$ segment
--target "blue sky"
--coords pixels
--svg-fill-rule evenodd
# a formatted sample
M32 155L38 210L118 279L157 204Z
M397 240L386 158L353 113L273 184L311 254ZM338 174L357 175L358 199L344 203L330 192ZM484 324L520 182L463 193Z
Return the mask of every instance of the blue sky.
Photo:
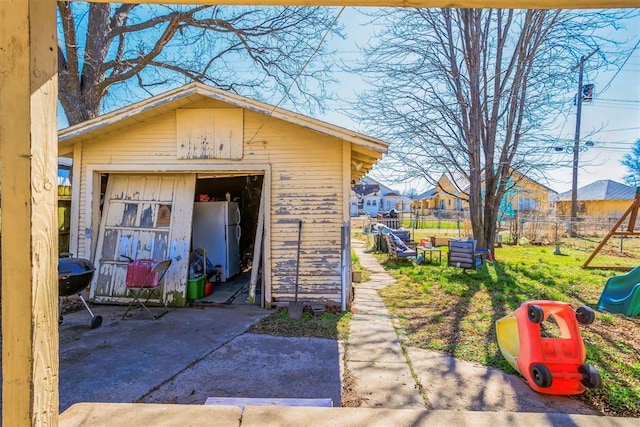
M613 70L600 73L592 78L589 73L584 73L584 83L595 83L595 98L591 104L583 104L581 124L581 146L589 149L580 152L579 161L578 186L580 187L601 179L610 179L622 183L626 170L620 163L623 155L630 151L636 140L640 138L640 47L638 47L620 71ZM340 18L340 22L345 25L348 38L343 41L332 41L336 48L348 61L355 61L359 54L357 45L363 45L370 35L370 30L360 24L364 21L354 8L347 8ZM340 94L347 101L356 102L356 91L364 89L364 85L358 77L341 72L337 76L340 80L332 89ZM560 119L557 124L558 139L573 147L575 130L576 108L570 101L566 108L566 119ZM549 186L559 192L570 191L572 183L572 168L566 167L549 172ZM358 131L363 131L346 116L336 111L329 111L321 117L323 120ZM633 47L640 39L640 16L627 25L632 30L620 34L620 39L631 39L628 47ZM404 191L421 184L410 183L405 186L387 182L391 188ZM560 160L571 160L573 155L568 153L553 153ZM587 147L582 143L588 140L594 143L594 147ZM343 102L337 102L331 105L339 108ZM577 90L577 86L569 90Z
M584 83L595 83L595 96L592 104L584 104L582 112L581 142L592 141L595 145L580 153L578 185L583 186L600 179L609 179L622 182L626 169L619 163L625 153L629 152L636 140L640 138L640 47L638 47L619 72L615 70L599 73L597 77L584 73ZM360 78L338 70L335 76L338 82L331 85L330 90L340 95L340 99L327 102L327 113L316 115L319 119L357 131L364 131L360 127L345 115L338 110L346 104L357 101L357 92L367 88ZM368 19L362 16L356 8L345 8L338 21L344 26L347 38L343 40L334 39L329 41L331 48L335 49L342 60L351 64L360 57L359 47L364 45L372 33L372 28L362 25ZM567 105L565 116L557 122L558 141L566 141L566 146L572 146L575 131L576 108L570 101ZM555 190L561 192L571 190L572 171L570 167L550 171L548 185ZM640 16L627 26L633 29L619 36L630 40L630 48L640 40ZM386 182L390 187L402 191L414 188L420 191L426 189L419 183L409 183L402 185ZM570 160L573 155L568 153L553 153L560 160ZM58 124L61 129L67 125L60 108ZM296 109L284 103L283 108ZM279 100L269 100L275 104ZM335 8L336 13L341 9ZM568 89L577 91L577 88Z

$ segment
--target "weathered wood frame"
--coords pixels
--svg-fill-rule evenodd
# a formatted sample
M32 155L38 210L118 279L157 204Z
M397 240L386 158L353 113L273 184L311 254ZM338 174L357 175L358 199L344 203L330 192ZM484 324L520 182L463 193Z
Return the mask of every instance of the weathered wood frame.
M57 100L56 0L2 0L0 6L0 140L1 183L3 191L2 208L5 213L2 217L2 264L3 398L2 418L5 425L58 425L58 349L56 273L57 231L55 226L57 153L56 110ZM447 0L255 0L251 1L173 0L175 4L221 4L361 6L503 8L627 8L640 6L640 0L462 0L453 3ZM25 281L31 284L31 292L25 292L24 287L11 285ZM156 0L130 0L136 3L161 3ZM93 0L105 3L111 0Z

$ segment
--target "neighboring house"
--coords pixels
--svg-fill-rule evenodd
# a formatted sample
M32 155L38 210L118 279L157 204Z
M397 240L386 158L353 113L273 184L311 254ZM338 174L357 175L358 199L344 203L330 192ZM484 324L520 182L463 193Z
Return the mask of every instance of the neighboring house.
M411 212L412 201L410 197L405 196L393 191L392 191L382 196L382 203L383 211L387 212L393 209L399 212Z
M411 198L402 195L377 181L369 177L365 177L352 186L350 202L350 210L351 216L355 216L363 214L367 214L371 216L375 216L381 213L387 212L393 209L399 212L411 212Z
M547 212L549 208L549 197L557 192L527 177L516 172L512 178L518 181L506 192L500 207L500 217L513 217L515 211L523 212L540 211ZM468 203L467 196L455 186L447 176L442 175L435 188L429 190L417 196L413 206L422 215L468 211ZM469 185L462 180L461 188Z
M350 204L350 205L356 209L351 208L350 215L353 216L367 214L371 216L376 216L381 210L381 206L382 202L380 194L381 194L380 184L376 182L373 183L368 179L363 178L356 184L352 186Z
M193 83L60 131L59 136L59 155L73 158L70 251L77 256L92 259L97 269L91 287L91 298L98 303L128 303L124 281L128 264L121 259L122 254L135 258L172 259L173 263L166 277L163 297L172 307L185 305L192 232L192 217L195 204L208 199L237 201L240 209L240 251L244 259L255 260L253 268L261 268L260 293L263 306L282 305L293 299L297 268L298 219L302 221L299 278L301 300L347 307L350 300L351 275L350 242L342 236L350 229L349 194L351 182L359 180L386 152L388 143L257 101L198 83ZM256 233L261 218L264 225L264 233Z
M510 179L516 183L509 182L509 187L503 198L500 208L499 219L506 219L514 217L515 212L528 214L534 212L546 214L550 211L550 198L558 194L554 190L521 174L514 172Z
M443 174L436 185L433 197L433 208L438 211L443 212L461 212L468 209L468 205L467 196L458 188L463 188L460 182L454 184L447 176Z
M413 206L419 213L424 215L445 213L450 212L461 212L467 209L468 205L466 197L453 183L444 173L440 178L436 186L419 195L414 199Z
M577 195L578 209L577 214L582 217L620 217L628 209L635 198L636 188L610 180L600 180L577 189ZM558 194L550 199L553 208L557 216L571 216L572 191L568 191L563 193Z

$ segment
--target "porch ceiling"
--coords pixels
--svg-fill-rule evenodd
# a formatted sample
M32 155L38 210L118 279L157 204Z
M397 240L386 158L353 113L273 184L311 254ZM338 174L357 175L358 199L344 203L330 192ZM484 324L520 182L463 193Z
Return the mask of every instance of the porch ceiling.
M326 0L199 0L198 4L215 5L289 5L312 6L371 6L394 7L438 7L463 8L548 9L582 9L605 8L628 8L640 6L640 1L636 0L453 0ZM159 0L120 0L124 3L159 3ZM171 0L175 4L194 4L194 0ZM105 3L112 2L112 0L90 0L96 3L100 2Z

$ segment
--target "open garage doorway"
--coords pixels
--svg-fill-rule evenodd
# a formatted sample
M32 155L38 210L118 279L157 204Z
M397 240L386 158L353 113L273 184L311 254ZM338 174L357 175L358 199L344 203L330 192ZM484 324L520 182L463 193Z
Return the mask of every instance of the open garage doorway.
M263 227L259 227L261 201L264 178L262 174L242 174L225 172L224 175L214 173L198 174L195 187L189 274L187 296L192 305L225 304L264 304L264 290L260 264ZM194 294L193 288L203 289L198 296Z

